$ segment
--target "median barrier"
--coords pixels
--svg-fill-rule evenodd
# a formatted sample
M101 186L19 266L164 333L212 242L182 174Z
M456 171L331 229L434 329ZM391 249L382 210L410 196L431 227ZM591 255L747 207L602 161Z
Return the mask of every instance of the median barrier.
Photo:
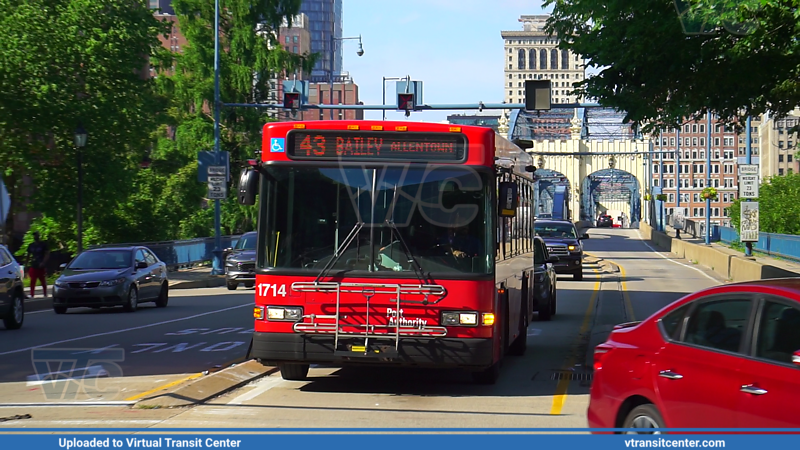
M773 278L800 277L800 273L775 265L763 263L743 256L734 250L716 245L708 246L704 244L698 244L677 239L654 229L646 223L640 223L640 232L643 238L679 258L685 259L708 268L725 279L734 282L741 282Z

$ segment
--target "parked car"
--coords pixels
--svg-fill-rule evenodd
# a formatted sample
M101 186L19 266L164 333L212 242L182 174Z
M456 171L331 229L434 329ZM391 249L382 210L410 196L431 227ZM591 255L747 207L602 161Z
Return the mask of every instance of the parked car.
M573 223L569 221L549 219L547 220L536 220L534 224L536 234L542 237L547 247L549 255L558 257L558 262L554 264L556 272L560 274L565 273L572 274L575 280L582 280L583 276L582 259L583 261L583 247L581 240L589 238L588 234L579 235Z
M15 260L8 249L5 245L0 245L0 316L3 320L5 327L12 330L21 328L24 321L24 302L25 298L23 281L24 277L24 273L23 269Z
M534 239L534 270L533 297L534 301L533 310L538 312L539 319L545 321L550 320L551 316L556 313L557 295L557 276L553 264L559 261L558 256L550 256L544 241L541 237L536 236Z
M225 250L225 275L227 288L234 291L241 282L247 288L253 287L255 283L255 270L256 254L257 232L248 232L241 236L234 247Z
M68 308L83 307L94 308L120 306L130 312L136 311L140 303L155 302L157 307L167 307L169 290L166 264L145 247L134 246L130 247L97 248L85 251L77 256L68 264L62 264L62 275L55 281L53 304L54 311L58 314L64 314Z
M643 321L617 325L606 342L596 347L594 354L594 374L587 420L591 428L642 428L645 435L650 428L800 428L800 278L762 280L718 286L689 295L667 306Z
M601 227L613 227L613 218L609 215L604 214L604 215L599 216L597 220L596 227L600 228Z

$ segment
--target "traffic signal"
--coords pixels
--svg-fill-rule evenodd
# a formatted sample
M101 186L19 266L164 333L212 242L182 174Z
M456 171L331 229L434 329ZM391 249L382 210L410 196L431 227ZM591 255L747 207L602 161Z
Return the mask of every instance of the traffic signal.
M301 99L301 93L297 92L285 92L284 95L284 109L296 110L300 109Z
M525 111L547 110L551 110L551 80L525 80Z
M415 106L415 93L398 93L397 106L398 104L398 110L407 112L413 110Z

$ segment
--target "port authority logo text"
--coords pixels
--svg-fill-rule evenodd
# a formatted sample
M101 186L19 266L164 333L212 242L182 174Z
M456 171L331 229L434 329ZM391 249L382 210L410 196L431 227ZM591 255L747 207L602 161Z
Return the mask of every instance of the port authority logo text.
M116 439L112 438L98 439L59 438L59 447L67 449L88 448L92 449L95 448L241 448L241 440L233 439L198 438L186 439L178 439L166 437L153 439L143 438L132 438Z

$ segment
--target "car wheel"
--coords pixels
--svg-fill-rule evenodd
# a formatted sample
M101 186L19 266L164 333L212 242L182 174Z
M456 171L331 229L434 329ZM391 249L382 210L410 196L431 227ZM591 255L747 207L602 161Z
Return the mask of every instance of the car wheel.
M24 301L22 293L17 292L13 295L11 309L8 315L3 319L5 327L8 329L13 330L21 328L24 320Z
M138 293L135 287L131 285L129 292L127 301L123 307L125 311L130 312L135 312L138 307Z
M582 269L573 274L573 279L576 281L582 281L583 279L583 273Z
M666 428L662 416L654 405L650 404L644 404L636 407L629 413L624 422L622 428L641 430L641 431L632 430L625 433L627 434L662 434L662 432L653 429L661 429Z
M227 289L230 290L236 290L238 286L238 283L227 282Z
M169 295L168 282L163 282L159 296L156 301L156 306L162 308L168 306Z

